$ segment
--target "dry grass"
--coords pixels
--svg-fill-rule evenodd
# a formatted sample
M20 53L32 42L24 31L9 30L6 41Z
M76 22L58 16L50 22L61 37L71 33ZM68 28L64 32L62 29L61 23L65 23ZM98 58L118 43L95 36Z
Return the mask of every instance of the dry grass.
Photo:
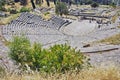
M115 45L120 44L120 34L116 34L116 35L110 37L102 40L100 41L97 42L104 43L114 44Z
M92 68L88 70L83 70L77 73L78 72L68 72L64 74L56 74L52 75L52 74L47 75L36 73L32 75L29 74L28 76L27 74L21 75L14 75L16 74L12 75L9 75L9 74L0 79L1 80L120 80L120 69L115 67L104 68L100 67L98 68Z

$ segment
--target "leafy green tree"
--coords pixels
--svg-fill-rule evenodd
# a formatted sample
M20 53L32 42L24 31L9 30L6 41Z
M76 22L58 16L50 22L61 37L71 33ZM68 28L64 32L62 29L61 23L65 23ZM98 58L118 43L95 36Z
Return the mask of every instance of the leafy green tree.
M55 5L55 10L56 14L60 15L61 17L63 14L67 15L68 13L68 9L66 4L62 2L57 2L56 7Z

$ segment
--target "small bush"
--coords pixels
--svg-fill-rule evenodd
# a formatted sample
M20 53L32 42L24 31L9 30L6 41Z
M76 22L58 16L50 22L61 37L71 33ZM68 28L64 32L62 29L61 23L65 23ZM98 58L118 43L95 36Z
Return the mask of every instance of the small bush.
M31 47L30 42L27 38L23 37L15 37L11 43L10 48L10 52L11 58L17 62L17 63L21 63L23 67L26 63L32 70L34 70L38 69L39 71L51 73L51 72L55 73L56 72L64 72L70 70L77 70L77 71L83 68L85 64L89 64L87 59L78 49L78 51L74 48L72 48L68 45L67 44L55 45L47 49L43 49L41 45L37 43L34 43Z
M20 10L20 12L30 12L30 9L25 7L22 7Z

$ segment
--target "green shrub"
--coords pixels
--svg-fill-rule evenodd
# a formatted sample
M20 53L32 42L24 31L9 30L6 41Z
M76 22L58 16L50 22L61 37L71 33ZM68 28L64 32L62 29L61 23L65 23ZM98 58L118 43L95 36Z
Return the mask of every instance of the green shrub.
M17 63L21 63L23 67L26 63L32 70L36 70L37 69L42 72L47 72L49 73L54 72L52 73L59 72L64 72L70 70L79 70L83 68L84 68L85 63L86 64L90 64L89 63L87 59L80 51L75 49L76 48L71 48L69 45L65 44L56 45L52 46L51 47L47 49L43 49L41 45L37 43L34 43L31 47L30 42L27 38L23 37L15 37L11 43L10 48L10 52L11 58L17 62Z
M28 62L27 56L28 58L30 51L29 47L30 49L30 43L28 39L24 37L14 37L13 43L12 41L10 44L10 54L11 58L17 62L17 63L21 63L23 65Z
M22 7L20 10L20 12L30 12L30 9L25 7Z

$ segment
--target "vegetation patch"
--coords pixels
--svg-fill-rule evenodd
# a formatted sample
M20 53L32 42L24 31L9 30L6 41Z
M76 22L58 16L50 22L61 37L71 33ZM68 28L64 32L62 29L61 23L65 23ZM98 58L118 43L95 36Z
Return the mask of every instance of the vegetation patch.
M72 70L76 70L78 71L86 67L89 67L90 65L88 58L81 53L80 51L75 49L76 48L70 48L72 47L66 44L57 45L57 44L47 49L42 48L41 44L37 43L35 43L32 45L31 45L29 40L27 38L23 37L14 37L14 38L10 45L10 55L12 59L16 61L17 64L21 63L21 68L25 70L25 65L28 65L32 70L36 70L36 69L41 72L53 73L60 72L64 73L66 71Z
M102 40L98 42L107 43L108 43L116 45L120 44L120 34L116 34L116 35L110 37Z
M30 12L30 9L25 7L22 7L20 10L20 12Z

